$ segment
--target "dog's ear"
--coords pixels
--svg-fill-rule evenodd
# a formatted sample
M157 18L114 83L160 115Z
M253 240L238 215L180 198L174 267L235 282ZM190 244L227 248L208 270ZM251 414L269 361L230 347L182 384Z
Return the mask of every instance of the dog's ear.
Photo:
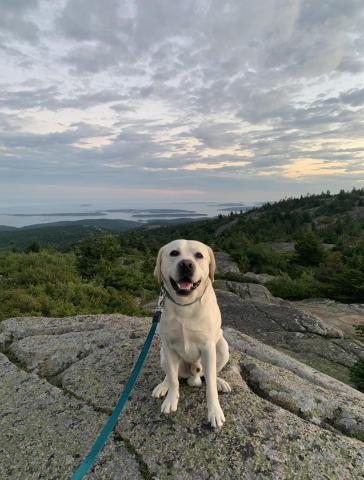
M216 268L216 264L214 255L213 250L209 247L208 247L210 259L209 270L209 276L211 280L211 282L214 282L214 276Z
M158 283L161 283L162 278L161 265L162 261L163 247L159 250L157 257L156 263L154 271L154 277L157 279Z

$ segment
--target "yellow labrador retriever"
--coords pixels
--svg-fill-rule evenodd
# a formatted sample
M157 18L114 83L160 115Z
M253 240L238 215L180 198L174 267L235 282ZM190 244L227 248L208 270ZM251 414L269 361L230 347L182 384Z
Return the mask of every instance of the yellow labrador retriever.
M221 316L212 285L215 269L215 260L211 248L200 242L187 240L176 240L160 248L158 255L154 273L158 281L163 283L167 293L165 304L158 329L162 341L161 356L161 365L166 375L164 380L153 391L153 397L158 398L167 395L160 410L166 414L177 410L179 395L179 378L186 378L189 385L198 387L202 385L201 375L206 381L208 420L213 427L221 427L225 421L224 414L219 404L218 391L230 392L231 388L227 382L216 376L229 359L229 349L221 328Z

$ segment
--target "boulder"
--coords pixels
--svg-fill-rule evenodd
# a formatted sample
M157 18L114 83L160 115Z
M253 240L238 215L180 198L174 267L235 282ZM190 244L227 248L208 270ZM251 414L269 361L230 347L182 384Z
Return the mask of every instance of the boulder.
M300 309L301 309L325 322L330 322L330 324L342 330L344 334L352 337L356 335L355 325L356 326L364 324L364 304L344 304L328 299L307 299L301 301L291 302Z
M219 283L224 290L217 291L217 296L225 325L262 341L319 370L349 384L350 369L353 364L360 359L364 358L364 343L358 338L345 338L343 331L334 322L331 326L329 317L320 318L290 302L272 296L268 290L262 285L225 281ZM361 314L362 322L364 322L364 315Z
M286 253L293 252L295 249L295 243L293 242L274 242L270 243L267 243L267 244L274 252L281 253Z
M250 278L255 281L263 285L279 278L279 276L275 275L265 274L263 273L259 274L252 272L248 272L244 273L244 275L245 277Z
M239 268L237 264L230 255L224 252L216 252L214 253L216 264L216 274L218 274L222 275L231 272L235 273L239 273L240 272Z
M160 413L161 400L151 398L151 391L163 376L159 363L160 340L156 335L140 376L114 432L87 478L92 479L227 479L341 479L363 478L364 460L363 437L364 395L350 387L253 338L230 327L225 327L225 333L231 348L231 358L221 375L231 383L232 393L219 395L226 417L226 424L216 431L208 425L205 388L195 388L181 382L179 409L168 417ZM3 343L0 359L0 373L2 380L0 392L0 479L68 479L90 447L114 405L128 377L149 329L150 320L117 315L96 315L57 319L21 318L4 321L0 326ZM68 355L72 345L78 355Z

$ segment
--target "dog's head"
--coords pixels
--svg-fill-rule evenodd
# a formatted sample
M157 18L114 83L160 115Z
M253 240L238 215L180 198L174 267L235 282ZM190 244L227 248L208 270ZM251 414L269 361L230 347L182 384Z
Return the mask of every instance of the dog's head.
M196 296L205 288L206 282L210 280L213 282L215 269L215 259L211 248L201 242L189 240L175 240L162 247L159 251L155 268L154 274L159 283L163 280L168 290L180 296Z

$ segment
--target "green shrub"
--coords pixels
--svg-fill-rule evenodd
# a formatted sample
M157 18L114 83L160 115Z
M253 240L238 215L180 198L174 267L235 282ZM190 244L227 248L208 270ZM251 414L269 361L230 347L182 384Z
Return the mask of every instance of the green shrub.
M140 268L123 267L123 274L124 284L116 288L112 285L104 285L106 279L96 280L88 280L82 279L76 267L76 257L72 254L51 253L45 250L38 252L5 252L0 255L0 320L16 316L64 316L80 314L110 313L117 312L132 315L139 315L144 313L137 303L137 297L147 301L151 298L143 289L143 282L150 282L149 286L152 290L155 286L153 279L139 272ZM114 267L110 261L110 268Z
M357 325L355 328L358 335L363 336L364 336L364 324L360 324L362 325Z
M350 374L350 379L352 383L356 386L356 388L362 392L364 392L364 359L362 359L358 361L351 367Z
M245 241L245 243L241 245L239 249L235 249L231 252L234 259L238 264L240 270L244 272L248 271L252 271L256 273L265 273L273 275L280 274L281 270L286 270L287 266L287 258L283 255L275 252L268 246L261 243L256 243L249 241Z
M286 299L297 300L308 298L320 297L325 296L324 286L319 281L315 279L312 273L308 272L304 272L299 279L293 279L286 273L279 278L273 280L265 285L273 295Z
M306 230L299 235L295 244L295 250L297 254L297 259L300 264L305 265L316 266L323 260L325 255L325 251L323 246L320 240L315 233L311 230Z
M111 234L102 234L101 236L97 237L88 236L78 244L76 250L77 266L83 278L93 278L105 275L111 268L113 264L121 254L121 249L120 242L116 236Z

